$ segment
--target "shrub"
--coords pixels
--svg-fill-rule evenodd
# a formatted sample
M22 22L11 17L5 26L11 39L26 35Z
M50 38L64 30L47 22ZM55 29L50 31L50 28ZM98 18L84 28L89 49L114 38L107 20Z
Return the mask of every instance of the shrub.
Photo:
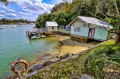
M114 56L111 56L110 60L114 61L118 63L120 63L120 56L112 55Z
M111 55L112 55L116 52L115 51L112 47L108 46L104 46L106 47L101 47L96 49L86 56L85 64L85 68L84 72L93 76L98 79L102 79L104 76L104 71L103 71L105 59L104 56Z
M115 50L111 47L106 47L106 49L105 47L103 51L108 55L110 55L115 54Z
M95 54L91 54L87 56L85 63L85 73L92 75L96 78L99 79L103 78L104 72L103 70L104 66L104 59L100 58L98 58Z

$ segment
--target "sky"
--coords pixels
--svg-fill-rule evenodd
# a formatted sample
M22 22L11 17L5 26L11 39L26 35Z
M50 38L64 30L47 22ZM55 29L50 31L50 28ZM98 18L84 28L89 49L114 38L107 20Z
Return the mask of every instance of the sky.
M51 9L55 6L54 5L59 3L63 1L61 0L8 0L9 4L10 5L6 6L2 3L0 3L0 19L4 18L11 19L26 19L31 21L35 21L39 14L48 13L50 13Z

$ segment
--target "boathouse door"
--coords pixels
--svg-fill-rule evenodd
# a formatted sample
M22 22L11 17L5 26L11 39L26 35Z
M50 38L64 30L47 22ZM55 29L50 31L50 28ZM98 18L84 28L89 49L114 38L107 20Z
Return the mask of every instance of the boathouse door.
M95 30L95 28L89 28L89 30L88 37L92 39L94 38Z

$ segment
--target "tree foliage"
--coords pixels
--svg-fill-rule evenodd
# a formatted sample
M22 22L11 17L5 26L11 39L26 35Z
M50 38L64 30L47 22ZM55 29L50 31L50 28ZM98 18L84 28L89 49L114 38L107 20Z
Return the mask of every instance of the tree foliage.
M49 17L50 15L46 13L45 14L39 15L36 21L36 26L37 28L41 28L45 27L46 20L47 22L48 20L49 19L52 17Z
M5 3L3 4L8 5L8 0L0 0L0 2Z
M108 22L112 25L113 25L117 30L120 25L119 18L120 14L119 16L120 6L120 0L73 0L73 2L71 3L67 3L69 2L64 3L56 4L52 9L50 14L48 14L47 13L48 19L43 20L45 21L58 21L56 22L60 25L66 25L68 24L74 19L78 16L84 16L95 17L101 20ZM40 19L40 17L38 17L37 22L43 22L44 25L46 23L41 20L43 19ZM47 15L45 14L44 13L41 17L45 17Z
M57 12L58 11L62 11L63 8L65 8L65 3L59 3L61 4L57 4L52 8L51 13Z
M67 22L66 18L66 14L62 12L58 14L56 21L57 21L59 25L65 25Z

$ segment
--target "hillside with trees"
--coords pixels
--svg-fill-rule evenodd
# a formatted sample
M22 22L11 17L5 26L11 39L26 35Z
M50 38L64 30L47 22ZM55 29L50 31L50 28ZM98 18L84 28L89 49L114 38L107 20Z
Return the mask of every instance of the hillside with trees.
M114 26L114 23L117 23L114 21L118 21L117 20L119 16L120 6L120 0L83 0L85 1L81 0L73 0L73 2L72 3L68 3L66 0L66 3L64 3L56 4L52 9L50 14L45 14L47 13L40 15L39 16L37 19L37 28L38 27L44 27L44 23L45 23L44 21L57 21L60 26L62 21L63 25L67 25L68 24L74 19L78 16L86 16L95 17L104 21L106 21L110 23ZM43 20L41 19L43 18L45 17L45 19ZM42 21L43 25L41 24ZM114 20L115 18L116 20ZM40 22L39 24L38 22L39 22ZM38 24L40 25L38 26ZM64 22L66 23L63 23Z
M78 16L82 16L95 17L105 22L107 22L112 25L115 28L116 32L117 36L118 34L118 38L120 38L118 31L120 28L120 0L73 0L72 3L70 3L65 0L65 2L64 3L56 4L52 9L50 14L44 13L46 14L39 15L36 21L36 26L37 28L41 28L45 27L45 22L48 21L55 21L60 25L58 26L62 25L66 26L67 25L74 19ZM119 41L120 41L120 40L116 40Z

